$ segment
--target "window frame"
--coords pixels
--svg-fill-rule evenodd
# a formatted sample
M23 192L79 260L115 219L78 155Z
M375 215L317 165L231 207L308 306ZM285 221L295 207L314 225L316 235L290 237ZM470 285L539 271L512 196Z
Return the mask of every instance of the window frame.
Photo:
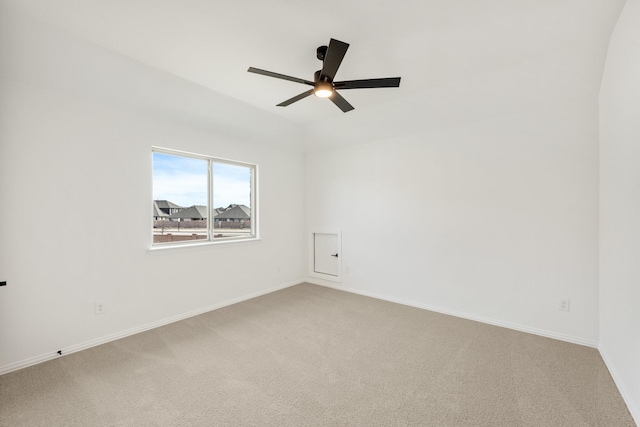
M253 241L260 240L259 234L258 193L258 165L253 163L245 162L162 147L151 146L151 181L152 186L151 197L151 241L150 250L183 247L187 247ZM207 161L207 238L163 243L154 243L153 238L154 234L153 219L153 204L154 200L153 191L154 178L153 173L153 161L154 153L158 153L195 159L199 159ZM215 237L215 222L214 217L215 211L214 202L214 163L221 163L234 166L246 167L250 169L250 197L251 223L250 234L246 236Z

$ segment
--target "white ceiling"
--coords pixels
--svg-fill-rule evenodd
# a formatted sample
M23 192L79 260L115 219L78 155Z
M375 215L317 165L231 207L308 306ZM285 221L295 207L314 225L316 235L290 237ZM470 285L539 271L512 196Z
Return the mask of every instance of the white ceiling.
M0 0L37 19L86 40L209 89L247 103L305 127L320 148L325 140L356 142L388 136L399 131L415 132L498 115L581 96L597 96L610 33L625 0L412 0L392 2L385 0L331 0L319 1L287 0L256 1L238 0ZM336 80L402 76L401 88L352 90L341 93L357 109L345 114L327 100L310 97L288 107L275 107L278 103L308 89L302 85L245 72L251 66L311 80L320 65L314 50L332 37L351 44Z

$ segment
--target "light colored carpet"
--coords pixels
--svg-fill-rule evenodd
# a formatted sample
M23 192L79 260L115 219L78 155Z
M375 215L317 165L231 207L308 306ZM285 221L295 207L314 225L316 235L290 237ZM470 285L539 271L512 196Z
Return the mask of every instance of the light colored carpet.
M0 377L0 425L8 426L394 426L635 426L597 350L590 348L307 284L300 285L5 375Z

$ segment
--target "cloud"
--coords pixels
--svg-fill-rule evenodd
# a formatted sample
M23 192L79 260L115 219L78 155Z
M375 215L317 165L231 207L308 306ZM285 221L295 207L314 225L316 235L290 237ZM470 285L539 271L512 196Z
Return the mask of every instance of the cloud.
M214 207L226 207L232 204L243 204L250 207L251 191L251 184L250 169L246 167L216 163L214 165Z
M153 196L154 200L168 200L181 206L187 207L193 205L207 205L207 179L206 175L186 174L173 174L159 173L154 175L153 182Z
M153 200L168 200L181 206L187 207L194 205L207 205L208 171L208 162L203 160L154 152L153 157ZM225 207L231 204L242 204L250 206L251 193L251 168L221 163L214 163L214 207Z

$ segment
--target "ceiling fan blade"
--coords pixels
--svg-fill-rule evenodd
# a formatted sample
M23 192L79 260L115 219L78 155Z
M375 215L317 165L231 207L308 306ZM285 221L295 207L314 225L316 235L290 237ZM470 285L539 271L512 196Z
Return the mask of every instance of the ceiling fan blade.
M325 55L323 67L321 71L321 76L327 77L332 82L344 57L349 46L349 44L333 39L331 39Z
M310 90L304 92L298 95L280 103L281 104L277 104L277 106L287 106L304 98L314 93L314 89L310 89Z
M332 95L328 98L345 113L354 109L354 107L341 96L338 92L334 91Z
M395 77L393 78L384 78L368 79L345 81L338 82L334 82L335 89L350 89L373 88L399 87L401 78L399 77Z
M267 76L295 82L309 85L314 86L314 83L310 81L277 73L251 67L249 67L248 72L259 74Z

